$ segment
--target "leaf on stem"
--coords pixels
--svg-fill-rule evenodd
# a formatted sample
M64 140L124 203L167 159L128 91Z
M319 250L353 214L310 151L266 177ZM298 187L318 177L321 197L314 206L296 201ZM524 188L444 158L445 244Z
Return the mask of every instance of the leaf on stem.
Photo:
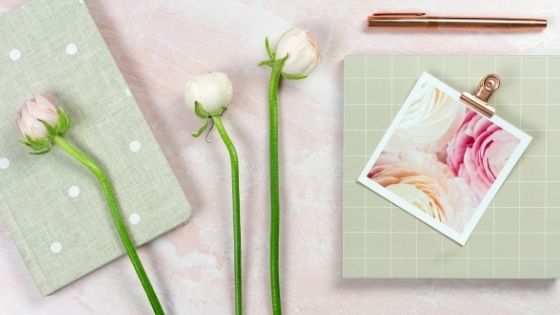
M51 150L52 146L51 140L48 138L39 139L37 140L32 138L26 135L26 139L20 141L22 142L33 150L35 152L30 152L30 154L43 154L48 152Z
M49 136L53 136L57 135L57 129L47 122L43 120L39 119L40 122L44 125L48 132Z
M198 117L202 119L206 119L210 117L209 114L204 111L202 107L198 101L195 101L195 113Z
M309 75L303 74L290 74L282 73L282 75L285 79L292 80L299 80L304 79Z
M267 66L272 67L274 63L274 61L272 60L265 60L267 61L262 61L257 65L262 66Z
M265 39L265 46L267 54L270 60L274 60L275 58L275 52L271 50L269 39L267 36Z
M202 120L202 123L200 127L197 131L192 133L193 138L194 137L198 137L207 129L208 125L208 119L207 118Z
M69 129L70 125L70 119L68 115L59 107L58 109L57 107L57 113L59 117L59 121L56 127L57 134L62 134L66 132Z
M29 152L29 154L34 155L42 155L47 153L51 151L51 147L40 150L31 152Z

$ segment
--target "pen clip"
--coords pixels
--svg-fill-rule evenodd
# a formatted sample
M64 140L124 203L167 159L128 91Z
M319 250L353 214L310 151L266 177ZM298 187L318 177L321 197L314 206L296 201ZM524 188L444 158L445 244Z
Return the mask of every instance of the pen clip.
M381 12L383 13L373 13L370 17L377 18L397 18L401 17L406 18L410 18L421 17L426 16L426 13L422 12L413 12L391 13L389 12L385 13Z

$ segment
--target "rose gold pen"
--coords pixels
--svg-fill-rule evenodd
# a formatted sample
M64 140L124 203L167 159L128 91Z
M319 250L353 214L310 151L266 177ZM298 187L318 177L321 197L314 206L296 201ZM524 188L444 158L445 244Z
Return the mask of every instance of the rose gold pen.
M544 29L547 25L547 19L521 18L481 17L447 17L429 16L424 13L374 13L368 17L368 26L372 28L395 29L415 29L436 30L440 29L459 30L478 30L521 31L539 30Z

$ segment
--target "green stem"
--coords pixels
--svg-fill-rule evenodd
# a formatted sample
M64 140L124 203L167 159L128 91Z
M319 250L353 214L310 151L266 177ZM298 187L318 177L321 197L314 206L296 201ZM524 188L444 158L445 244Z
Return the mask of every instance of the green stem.
M78 161L90 171L98 180L105 194L110 211L111 216L124 246L150 302L155 314L160 315L165 314L139 258L134 245L124 224L117 199L110 181L104 171L93 161L87 156L63 138L60 136L55 136L53 140L58 145L66 152Z
M236 314L239 315L243 314L242 307L242 259L241 254L242 250L241 239L241 227L240 204L239 179L239 170L237 152L228 134L225 129L219 116L213 116L212 119L229 153L231 166L233 214L234 255L235 291L235 306Z
M270 186L271 219L270 234L270 282L271 288L272 310L274 315L282 315L281 294L279 269L280 233L280 202L279 179L278 126L278 90L282 69L285 59L281 59L273 61L268 93L269 109L269 132Z

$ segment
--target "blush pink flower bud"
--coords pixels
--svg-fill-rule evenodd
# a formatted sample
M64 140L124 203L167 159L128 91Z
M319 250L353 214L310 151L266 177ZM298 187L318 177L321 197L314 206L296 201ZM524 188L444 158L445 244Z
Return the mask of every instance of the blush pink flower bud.
M59 120L59 116L57 112L58 102L54 97L47 95L37 95L32 98L24 102L20 110L17 122L18 128L23 137L29 137L33 139L39 139L48 137L48 131L43 121L53 126L57 125Z
M28 100L23 103L19 112L17 122L17 126L23 138L23 142L37 151L43 152L51 148L51 138L57 135L63 134L69 127L69 119L60 106L58 100L52 96L44 94L39 94Z

